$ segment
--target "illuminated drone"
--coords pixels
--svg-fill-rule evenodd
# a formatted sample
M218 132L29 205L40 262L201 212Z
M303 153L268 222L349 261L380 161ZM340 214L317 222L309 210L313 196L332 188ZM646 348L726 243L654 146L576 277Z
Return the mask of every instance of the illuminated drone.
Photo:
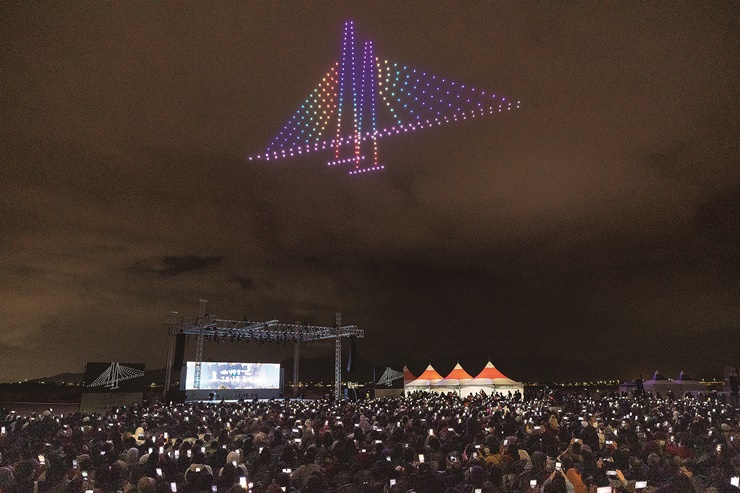
M334 65L261 155L251 156L248 160L275 160L321 151L331 152L334 156L327 162L329 166L347 165L351 175L385 168L378 160L378 140L383 137L519 108L520 101L513 102L502 96L452 81L376 57L372 41L365 41L360 54L355 41L354 23L345 22L341 61Z

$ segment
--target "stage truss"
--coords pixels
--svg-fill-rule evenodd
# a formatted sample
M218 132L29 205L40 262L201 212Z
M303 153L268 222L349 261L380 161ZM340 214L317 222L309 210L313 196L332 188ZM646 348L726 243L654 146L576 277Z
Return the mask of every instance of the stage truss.
M206 314L207 300L200 300L199 316L195 319L191 318L180 321L177 312L172 312L167 321L169 339L165 383L165 392L170 389L172 368L177 335L195 336L196 346L194 384L196 389L200 387L200 381L204 342L239 342L244 341L285 343L292 342L294 346L294 391L298 386L298 367L300 343L304 342L335 339L335 399L341 399L342 338L347 337L364 338L364 331L353 325L341 326L341 313L336 313L336 323L333 327L309 325L300 323L288 324L281 323L277 320L257 322L219 319L216 315Z

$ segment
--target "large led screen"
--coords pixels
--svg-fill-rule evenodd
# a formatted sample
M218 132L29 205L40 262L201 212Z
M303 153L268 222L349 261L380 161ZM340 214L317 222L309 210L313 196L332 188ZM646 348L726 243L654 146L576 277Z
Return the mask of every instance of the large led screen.
M200 389L205 390L234 389L280 389L280 364L250 363L210 362L201 362ZM195 390L194 382L195 362L187 362L186 369L185 390Z

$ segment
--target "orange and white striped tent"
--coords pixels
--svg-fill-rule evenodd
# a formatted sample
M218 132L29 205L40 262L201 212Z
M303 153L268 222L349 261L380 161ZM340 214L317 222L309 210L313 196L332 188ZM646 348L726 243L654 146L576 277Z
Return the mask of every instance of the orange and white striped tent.
M459 363L457 363L451 372L441 381L435 385L442 386L458 386L463 384L473 379L473 377L465 371Z
M404 386L413 381L417 379L416 378L410 371L407 367L408 366L404 366L403 369L403 374Z
M474 378L458 363L445 379L430 364L418 378L414 379L408 368L404 366L404 387L406 391L413 391L424 390L442 393L455 392L463 397L483 391L488 394L499 393L505 394L509 392L513 393L517 391L524 393L524 385L520 382L510 379L495 367L489 360L481 372Z
M483 370L473 379L463 384L470 393L474 393L483 390L487 392L491 391L505 393L510 391L514 392L518 390L523 393L525 386L521 383L511 379L506 376L495 367L489 360Z
M457 363L451 372L442 380L434 385L433 390L441 392L448 392L453 390L459 393L461 385L469 381L473 380L473 377L465 371L459 363Z
M433 365L428 365L425 371L417 378L411 382L405 384L405 387L415 390L429 389L434 385L444 379L432 366Z

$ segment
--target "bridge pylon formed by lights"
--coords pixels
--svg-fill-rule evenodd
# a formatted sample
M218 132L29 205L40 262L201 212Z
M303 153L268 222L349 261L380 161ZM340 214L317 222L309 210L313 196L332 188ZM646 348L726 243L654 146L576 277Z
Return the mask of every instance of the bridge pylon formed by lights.
M342 338L364 338L364 331L353 325L341 326L341 313L336 313L336 325L332 327L296 323L292 324L285 324L275 320L257 322L219 319L216 315L206 314L207 300L200 300L199 316L196 318L180 319L177 313L172 311L166 322L169 339L164 392L170 389L176 340L177 335L194 336L196 340L194 386L197 390L200 386L200 381L204 342L237 342L246 341L287 343L291 341L294 345L294 389L298 389L298 370L299 350L301 342L335 339L335 399L339 400L341 396Z
M520 107L520 101L511 100L498 94L454 81L376 57L373 41L365 41L361 47L356 43L354 22L345 22L340 61L333 65L262 154L251 156L249 160L273 160L294 157L323 150L332 155L327 164L331 166L350 166L350 175L385 169L378 156L378 140L388 136L509 111Z

